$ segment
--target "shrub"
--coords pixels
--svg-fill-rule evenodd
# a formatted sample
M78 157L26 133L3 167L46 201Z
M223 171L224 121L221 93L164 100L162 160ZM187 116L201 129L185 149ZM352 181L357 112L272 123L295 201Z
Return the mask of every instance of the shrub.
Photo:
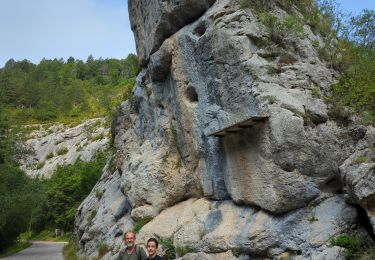
M109 253L109 248L107 244L105 243L101 244L100 244L98 248L98 259L101 259L108 251Z
M166 238L164 239L160 239L160 245L162 245L162 249L165 250L166 250L166 258L169 259L175 259L176 257L176 253L175 248L173 244L173 240L170 238Z
M53 158L54 156L53 152L49 152L51 153L47 154L46 159L47 160Z
M276 43L281 44L284 38L290 37L297 38L301 38L306 36L303 26L299 19L295 16L291 15L286 15L282 21L277 17L267 12L262 12L264 13L259 13L259 17L261 22L266 28L272 41Z
M133 228L133 230L136 234L137 233L141 230L144 225L145 225L153 219L153 217L149 216L142 218L136 222Z
M346 251L346 256L349 258L357 258L359 255L359 251L362 247L362 243L359 239L355 237L350 235L345 234L343 235L338 236L335 238L331 239L331 245L335 246L339 246L344 248L348 251Z
M65 148L62 148L57 151L57 155L63 155L68 153L69 151L67 147L63 147Z
M44 167L45 163L46 162L41 162L36 165L36 169L38 169L38 170Z
M107 189L97 189L95 194L97 199L100 200L101 199L103 195L106 190Z
M177 257L180 257L185 255L186 254L191 253L196 251L190 246L179 246L181 247L176 247L175 250Z
M91 211L89 216L88 217L87 221L89 226L91 226L92 222L95 217L97 213L97 212L98 211L95 210Z
M240 5L241 9L246 9L250 7L250 5L249 0L241 0L241 1Z
M357 157L353 160L351 164L353 164L351 165L363 163L367 161L368 161L368 157L366 156L359 156Z

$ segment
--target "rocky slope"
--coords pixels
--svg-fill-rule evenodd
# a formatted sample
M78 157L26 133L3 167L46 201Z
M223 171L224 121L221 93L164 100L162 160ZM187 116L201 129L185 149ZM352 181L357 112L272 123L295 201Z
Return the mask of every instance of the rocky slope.
M25 143L30 147L32 151L21 163L21 168L29 175L34 177L38 176L49 177L59 165L74 164L79 157L84 161L90 161L94 154L99 150L106 150L109 146L109 128L105 126L105 118L87 120L76 126L72 127L65 126L62 124L45 127L42 125L27 126L35 129L30 133L30 137Z
M129 13L136 40L138 54L143 68L138 76L132 100L123 102L113 128L115 153L105 168L101 180L79 208L76 217L76 231L79 238L81 255L96 257L98 245L105 244L110 249L103 258L115 256L121 245L121 235L143 217L150 217L154 219L141 229L138 240L143 243L149 237L171 238L177 248L191 247L195 253L186 254L182 259L235 259L296 257L300 259L343 259L343 248L330 246L329 239L353 228L360 228L354 203L366 208L369 215L374 214L374 128L358 126L341 127L329 118L327 106L321 97L329 92L338 74L320 60L316 43L323 44L322 38L307 25L303 25L303 36L285 31L277 42L269 29L260 20L253 7L243 8L241 1L225 0L199 0L165 1L129 0ZM290 14L303 17L294 5L288 11L277 1L269 1L268 11L282 21ZM358 156L364 154L367 160L358 161Z

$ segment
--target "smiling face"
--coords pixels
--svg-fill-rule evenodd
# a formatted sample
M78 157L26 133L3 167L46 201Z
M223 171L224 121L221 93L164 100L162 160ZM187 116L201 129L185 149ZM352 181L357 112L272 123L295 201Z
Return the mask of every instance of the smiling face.
M128 248L132 248L134 246L135 238L135 234L131 232L128 232L125 236L124 240L126 245Z
M150 257L152 257L156 255L157 250L157 246L155 242L153 241L149 241L147 244L147 250Z

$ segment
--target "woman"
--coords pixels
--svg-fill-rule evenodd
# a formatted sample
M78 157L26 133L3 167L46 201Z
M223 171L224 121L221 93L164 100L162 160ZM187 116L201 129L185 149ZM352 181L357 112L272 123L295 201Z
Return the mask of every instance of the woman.
M150 260L162 260L162 259L158 254L157 256L158 242L155 238L151 238L147 241L147 245L146 247L149 255L147 259Z

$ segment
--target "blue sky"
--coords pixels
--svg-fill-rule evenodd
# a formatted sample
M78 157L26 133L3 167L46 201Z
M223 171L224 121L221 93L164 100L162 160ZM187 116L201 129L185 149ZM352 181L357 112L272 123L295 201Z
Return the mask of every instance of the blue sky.
M0 67L2 67L8 59L13 58L17 60L27 59L37 64L44 57L49 59L56 58L62 58L66 59L70 56L85 60L91 54L96 58L125 58L127 54L136 52L133 35L130 29L127 7L127 0L0 0ZM375 0L338 0L344 10L359 13L363 8L375 9Z

